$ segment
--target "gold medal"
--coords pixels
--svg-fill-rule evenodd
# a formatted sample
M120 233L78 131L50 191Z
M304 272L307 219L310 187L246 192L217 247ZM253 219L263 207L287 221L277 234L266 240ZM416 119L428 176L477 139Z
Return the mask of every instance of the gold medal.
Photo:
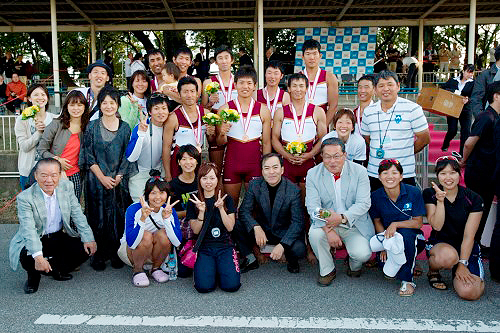
M313 104L313 98L310 98L309 101L310 104Z
M249 140L249 139L248 135L245 134L242 139L244 140L242 141L246 141L245 142Z

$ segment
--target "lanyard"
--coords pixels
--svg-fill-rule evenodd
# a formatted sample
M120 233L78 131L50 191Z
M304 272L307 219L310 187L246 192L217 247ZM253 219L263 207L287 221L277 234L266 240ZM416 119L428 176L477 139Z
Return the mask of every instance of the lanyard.
M271 113L272 118L276 109L281 90L279 87L274 97L273 103L271 107L269 92L268 94L268 91L266 86L264 89L263 89L265 93L266 101L267 106Z
M305 126L305 122L307 111L309 104L305 101L300 121L300 124L298 119L297 112L293 104L294 103L290 103L290 106L294 121L295 129L296 129L296 133L299 139L301 139Z
M308 98L311 103L314 101L315 96L318 82L321 70L319 67L313 82L309 81L309 84L310 82L307 92ZM304 71L304 73L308 79L309 80L309 76L307 72L307 68L305 66ZM314 84L311 85L311 82L312 83Z
M382 133L380 125L380 114L381 113L377 112L378 119L379 133L380 134L379 136L380 148L383 148L383 144L385 141L386 135L388 131L389 126L392 120L392 117L394 113L395 108L397 105L397 101L396 101L392 109L391 116L388 123L385 131L384 136L382 140L380 140L382 136Z
M255 102L253 98L252 97L246 119L244 117L240 104L238 99L235 99L234 102L238 111L241 116L241 121L245 137L246 136L250 125L253 110Z
M195 129L192 124L189 117L188 116L186 111L185 110L184 106L181 106L181 110L183 114L190 126L192 130L195 137L196 144L198 147L202 145L200 144L201 140L201 120L200 111L197 105L197 112L198 116L197 123L197 128Z
M221 90L225 99L225 103L229 102L231 97L234 79L234 78L233 74L230 74L230 77L228 89L227 94L226 92L224 84L220 74L217 74L217 79L219 82L220 87L222 88Z

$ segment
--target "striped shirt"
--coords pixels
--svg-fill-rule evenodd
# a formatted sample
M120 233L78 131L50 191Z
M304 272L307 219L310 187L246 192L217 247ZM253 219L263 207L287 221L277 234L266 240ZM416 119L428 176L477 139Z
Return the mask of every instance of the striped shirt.
M361 135L370 137L370 150L368 168L367 170L370 177L378 177L378 167L382 159L376 156L377 150L382 147L384 154L383 159L398 159L403 168L403 178L415 177L414 134L428 129L428 124L422 109L418 104L403 98L398 97L396 102L387 112L383 112L381 108L381 102L379 101L365 108L363 115L361 126Z

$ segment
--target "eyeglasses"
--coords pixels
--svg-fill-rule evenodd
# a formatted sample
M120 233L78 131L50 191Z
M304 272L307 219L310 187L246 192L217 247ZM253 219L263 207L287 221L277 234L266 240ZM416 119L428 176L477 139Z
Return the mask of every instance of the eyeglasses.
M382 160L379 164L379 166L382 166L390 164L393 165L400 165L400 162L396 159L386 159Z
M341 160L344 156L345 154L343 153L341 154L331 155L323 154L322 156L323 160L337 160L337 161Z
M437 158L435 162L436 163L437 163L441 161L448 160L452 160L458 162L459 162L457 158L454 156L442 156L438 158Z

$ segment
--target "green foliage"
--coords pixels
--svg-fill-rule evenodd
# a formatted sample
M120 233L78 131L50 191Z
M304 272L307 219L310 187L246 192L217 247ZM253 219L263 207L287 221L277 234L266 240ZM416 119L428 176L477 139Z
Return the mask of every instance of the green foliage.
M408 41L409 43L408 34L408 27L379 27L377 33L377 50L380 49L385 52L390 44L394 44L394 47L402 53L404 53L408 48Z

